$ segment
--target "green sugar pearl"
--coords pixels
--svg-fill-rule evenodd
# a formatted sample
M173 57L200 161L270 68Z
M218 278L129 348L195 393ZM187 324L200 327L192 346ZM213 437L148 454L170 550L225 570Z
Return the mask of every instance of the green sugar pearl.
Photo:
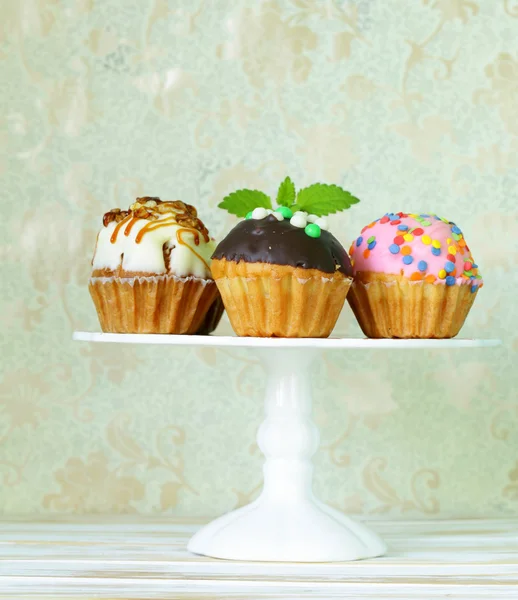
M317 238L321 236L321 229L318 225L314 223L309 223L305 228L305 233L309 236L315 238Z
M251 211L247 213L245 218L247 219L251 219L252 217L252 211Z
M285 219L290 219L293 215L293 213L291 209L286 206L278 206L280 207L276 208L275 212L279 212Z

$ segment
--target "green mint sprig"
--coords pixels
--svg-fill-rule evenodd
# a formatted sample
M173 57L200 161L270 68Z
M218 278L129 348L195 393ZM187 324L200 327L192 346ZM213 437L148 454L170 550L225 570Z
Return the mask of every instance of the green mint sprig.
M276 202L278 206L285 206L294 211L300 210L320 217L345 210L358 203L359 199L339 186L332 184L315 183L296 192L295 186L290 177L286 177L281 183L277 193ZM239 217L244 217L256 207L262 207L268 209L273 209L271 198L263 192L257 190L241 189L226 196L218 206Z

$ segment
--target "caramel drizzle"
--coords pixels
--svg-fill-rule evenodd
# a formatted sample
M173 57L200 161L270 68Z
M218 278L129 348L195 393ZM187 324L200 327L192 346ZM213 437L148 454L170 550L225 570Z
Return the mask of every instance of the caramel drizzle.
M200 240L199 239L199 235L197 231L191 229L183 228L177 230L176 235L178 243L182 245L187 246L192 253L205 265L210 274L210 267L200 254L198 253L184 241L181 234L185 232L193 234L195 239L195 245L199 245Z
M188 228L179 228L176 232L177 243L187 247L206 267L210 273L210 267L203 257L197 252L187 243L183 239L182 234L187 233L191 234L194 238L194 242L197 247L200 243L200 231ZM138 233L135 239L135 243L138 244L142 241L143 237L146 233L151 232L163 227L177 224L175 218L169 218L158 222L154 221L146 224ZM118 233L124 224L128 223L124 233L125 237L129 235L134 225L139 219L130 215L116 225L110 239L111 243L115 243L117 239ZM204 237L208 243L208 237L204 233Z
M202 234L204 238L205 243L208 243L210 239L209 235L207 230L203 231L202 230ZM196 245L200 244L199 243L199 236L198 239L197 237L198 241L197 240Z
M177 224L173 217L170 219L165 219L161 221L156 222L156 221L151 222L147 224L140 230L135 239L135 243L138 244L142 241L143 236L148 232L153 231L162 227L168 226L172 224Z
M135 217L133 217L131 221L128 224L125 230L124 229L124 234L125 236L129 236L132 229L135 224L139 219Z
M115 244L117 239L118 234L123 225L127 222L132 218L130 214L127 217L118 223L114 230L110 239L111 244Z

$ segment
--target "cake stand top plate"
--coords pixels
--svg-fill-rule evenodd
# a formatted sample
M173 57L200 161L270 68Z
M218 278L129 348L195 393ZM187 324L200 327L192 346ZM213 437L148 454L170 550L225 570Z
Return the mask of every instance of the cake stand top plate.
M238 347L253 348L269 348L320 349L324 350L355 349L422 349L493 347L501 344L501 340L495 339L466 339L462 338L444 339L377 339L340 337L320 338L262 338L219 335L198 336L194 335L136 334L123 334L77 331L73 335L73 339L79 341L142 344L162 344L180 346Z

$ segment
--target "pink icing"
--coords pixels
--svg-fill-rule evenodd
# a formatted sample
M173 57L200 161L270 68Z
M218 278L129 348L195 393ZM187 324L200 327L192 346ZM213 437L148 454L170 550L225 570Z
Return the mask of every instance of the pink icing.
M371 272L403 275L414 281L424 280L432 283L452 285L471 285L474 293L482 284L482 279L478 272L478 268L459 228L453 223L434 215L423 215L409 214L401 213L388 213L383 217L366 226L359 237L352 243L350 251L354 272Z

